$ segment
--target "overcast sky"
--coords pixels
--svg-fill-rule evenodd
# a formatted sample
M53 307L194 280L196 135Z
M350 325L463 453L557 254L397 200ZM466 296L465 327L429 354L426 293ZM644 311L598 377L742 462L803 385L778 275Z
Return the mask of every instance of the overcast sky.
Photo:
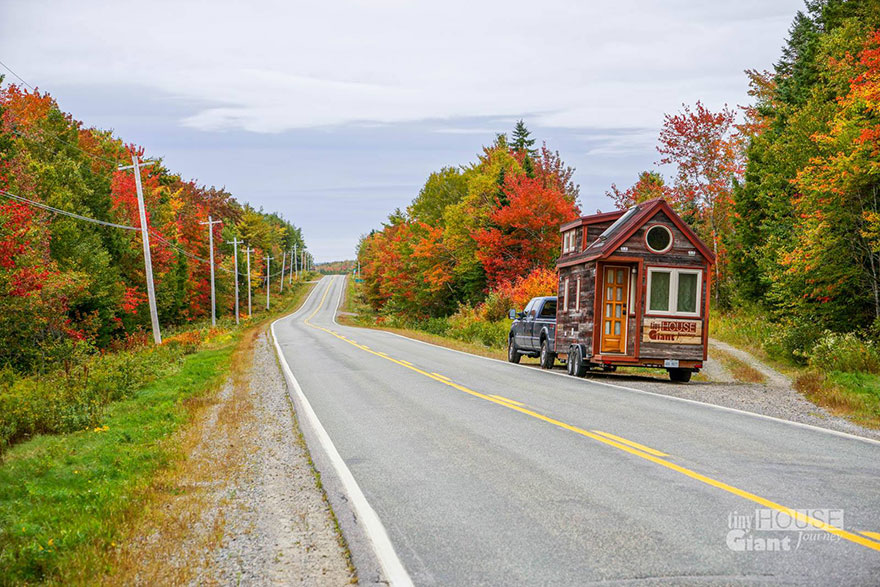
M154 0L150 2L0 0L0 59L31 84L50 92L63 108L88 125L114 129L124 140L146 146L148 156L162 156L169 168L201 183L226 187L240 200L281 214L303 228L307 243L319 261L352 258L357 239L415 196L430 171L473 161L479 149L522 117L537 139L544 140L575 168L584 212L611 208L605 193L612 182L629 187L641 170L656 168L656 138L664 115L701 98L710 108L747 103L745 68L767 69L777 60L792 19L803 0L515 1L328 0L304 2Z

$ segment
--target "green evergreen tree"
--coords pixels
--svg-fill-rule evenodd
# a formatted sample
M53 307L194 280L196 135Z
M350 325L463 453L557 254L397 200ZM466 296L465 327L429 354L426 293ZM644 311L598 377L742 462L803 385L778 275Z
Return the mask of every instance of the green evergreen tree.
M510 146L517 152L524 152L528 156L533 157L537 155L537 151L533 148L535 143L535 139L531 138L531 134L525 125L523 120L521 118L516 124L512 135L513 139Z

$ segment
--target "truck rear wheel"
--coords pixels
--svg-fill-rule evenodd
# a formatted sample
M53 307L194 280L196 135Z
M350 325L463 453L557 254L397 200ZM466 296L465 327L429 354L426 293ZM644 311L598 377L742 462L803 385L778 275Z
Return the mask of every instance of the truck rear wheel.
M546 369L552 369L554 365L555 361L555 354L550 352L548 339L544 339L541 345L540 364L541 368Z
M671 381L676 382L685 383L690 381L692 373L692 369L680 368L671 368L667 370Z
M512 363L517 364L520 362L521 356L516 346L513 336L509 337L508 352L508 361Z

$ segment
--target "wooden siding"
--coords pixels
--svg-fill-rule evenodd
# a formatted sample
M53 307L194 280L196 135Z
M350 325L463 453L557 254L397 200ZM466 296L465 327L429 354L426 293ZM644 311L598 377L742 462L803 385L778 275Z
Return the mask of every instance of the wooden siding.
M593 308L595 297L595 262L559 269L557 317L557 331L556 346L557 352L567 353L569 345L577 343L585 343L591 348L593 328ZM566 277L569 281L569 310L564 312L564 292L562 291ZM580 277L580 310L575 309L577 297L576 286Z

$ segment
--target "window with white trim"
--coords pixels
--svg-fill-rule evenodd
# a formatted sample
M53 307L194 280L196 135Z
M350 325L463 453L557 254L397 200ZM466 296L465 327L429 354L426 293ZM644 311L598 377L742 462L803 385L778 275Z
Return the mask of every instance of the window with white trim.
M581 279L579 276L576 281L576 298L575 311L580 311L580 299L581 283Z
M690 316L700 316L701 291L702 271L698 270L648 267L646 303L646 314L656 314Z
M569 279L565 277L564 283L563 310L568 312L569 304Z
M562 252L565 253L573 252L575 250L576 230L572 230L564 233L563 238L563 245Z

